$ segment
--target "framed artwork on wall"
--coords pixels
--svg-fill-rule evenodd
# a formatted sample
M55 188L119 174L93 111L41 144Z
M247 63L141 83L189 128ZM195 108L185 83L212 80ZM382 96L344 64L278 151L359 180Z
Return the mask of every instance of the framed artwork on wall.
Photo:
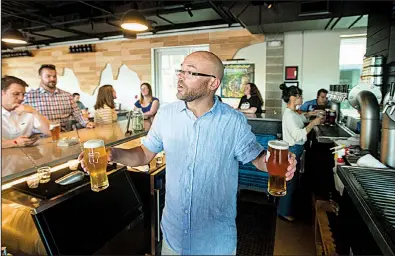
M285 80L298 80L298 66L286 66L285 69Z
M221 98L241 98L244 94L244 88L247 83L254 83L254 75L255 77L254 71L255 65L251 63L237 63L233 64L224 64L224 76L221 85Z

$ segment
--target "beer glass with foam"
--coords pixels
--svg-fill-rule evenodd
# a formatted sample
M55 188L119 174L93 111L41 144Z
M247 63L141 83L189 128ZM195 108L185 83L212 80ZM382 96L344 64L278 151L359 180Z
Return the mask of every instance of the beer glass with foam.
M50 129L52 137L52 142L55 142L59 140L60 139L60 135L61 129L60 122L58 121L52 121L50 124Z
M98 192L107 188L109 185L108 179L106 171L107 165L107 155L103 140L89 140L83 144L84 150L84 159L85 163L90 175L91 187L92 191Z
M286 196L286 175L288 165L289 167L288 157L289 145L287 142L280 140L273 140L268 142L267 165L268 172L269 174L268 191L271 195L276 196Z

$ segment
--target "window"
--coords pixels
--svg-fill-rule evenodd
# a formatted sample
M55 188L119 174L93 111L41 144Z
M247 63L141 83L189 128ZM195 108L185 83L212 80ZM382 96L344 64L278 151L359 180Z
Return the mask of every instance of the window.
M197 51L209 51L209 45L199 45L201 46L180 47L166 48L162 48L154 49L154 76L153 80L155 85L155 91L157 95L154 95L159 98L161 103L169 103L177 101L176 95L177 91L177 78L175 74L175 70L180 68L180 66L185 57L191 53Z
M366 50L366 38L348 38L346 39L341 39L340 44L340 56L339 60L340 68L340 84L349 84L351 88L356 85L360 83L360 77L362 72L363 64L363 60Z
M366 37L356 37L352 38L341 38L340 43L340 54L339 58L340 76L340 84L348 84L352 88L360 83L360 77L362 73L363 65L363 61L366 50ZM343 110L348 109L350 113L357 113L357 111L352 108L348 101L341 102L341 109Z

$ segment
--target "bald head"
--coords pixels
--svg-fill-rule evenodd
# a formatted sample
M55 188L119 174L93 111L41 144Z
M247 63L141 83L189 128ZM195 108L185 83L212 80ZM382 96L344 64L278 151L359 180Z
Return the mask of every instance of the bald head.
M200 60L200 64L206 66L205 68L210 69L211 73L210 74L214 75L221 81L223 77L224 71L224 67L221 60L216 55L211 52L207 51L197 51L192 53L187 57L196 57Z

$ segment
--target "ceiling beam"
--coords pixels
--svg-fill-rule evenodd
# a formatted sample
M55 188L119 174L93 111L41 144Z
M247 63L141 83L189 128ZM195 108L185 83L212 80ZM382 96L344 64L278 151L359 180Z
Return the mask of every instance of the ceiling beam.
M120 18L119 17L115 15L112 11L107 10L101 7L99 7L95 5L82 1L77 0L76 2L78 2L85 5L90 7L101 11L116 18Z
M197 27L220 25L226 24L223 19L219 20L211 20L199 22L186 23L173 25L168 25L155 27L155 32L165 31L168 30L181 29Z
M358 21L362 19L364 15L363 14L361 15L355 19L353 23L347 28L350 29L358 22Z
M214 2L210 0L207 2L209 2L213 10L223 19L229 24L230 24L234 23L233 19L228 15L218 6L214 3L212 3Z
M333 30L342 17L338 17L334 23L332 25L330 29Z
M46 22L29 19L21 16L10 13L6 13L2 11L1 12L17 18L36 23L43 24L53 29L56 29L71 33L73 33L81 36L91 38L89 37L94 37L94 34L87 33L73 29L66 28L64 27L56 26L50 23Z

